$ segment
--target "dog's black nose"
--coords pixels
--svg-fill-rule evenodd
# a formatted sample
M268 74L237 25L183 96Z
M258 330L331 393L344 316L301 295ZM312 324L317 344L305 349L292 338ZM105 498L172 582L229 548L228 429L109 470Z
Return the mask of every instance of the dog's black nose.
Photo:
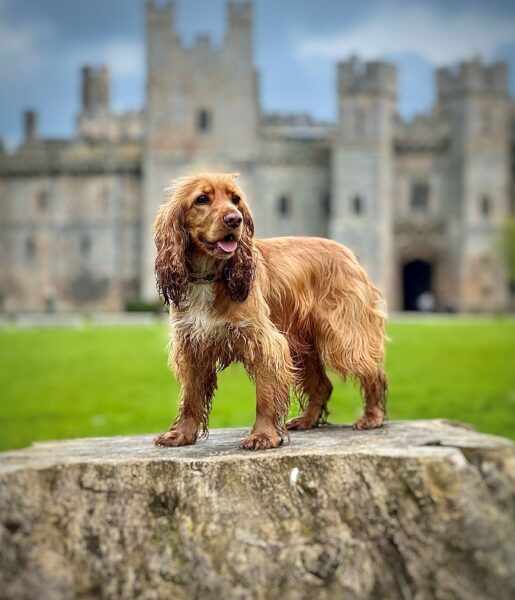
M242 221L242 217L239 213L235 212L230 212L232 213L225 214L223 217L224 222L230 227L232 228L236 228L240 225Z

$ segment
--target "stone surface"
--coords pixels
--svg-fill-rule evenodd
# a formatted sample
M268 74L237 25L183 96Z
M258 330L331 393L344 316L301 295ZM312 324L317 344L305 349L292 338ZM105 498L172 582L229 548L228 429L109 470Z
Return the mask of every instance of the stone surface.
M0 454L0 598L196 598L221 599L438 598L515 598L515 446L505 439L479 434L462 426L442 421L389 422L383 429L364 432L333 426L292 434L289 446L257 454L238 449L244 430L217 430L195 446L177 449L154 448L150 436L85 439L37 444L28 449Z

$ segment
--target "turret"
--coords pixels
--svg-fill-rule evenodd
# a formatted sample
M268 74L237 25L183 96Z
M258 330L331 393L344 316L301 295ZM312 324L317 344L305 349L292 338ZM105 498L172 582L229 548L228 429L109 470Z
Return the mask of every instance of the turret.
M82 112L89 115L101 114L109 112L109 73L107 67L94 68L90 66L84 66L82 69Z
M26 110L23 115L24 133L24 138L26 143L30 143L37 139L38 135L37 130L37 115L36 111L32 110Z
M351 247L377 284L388 297L390 292L392 254L391 223L393 158L392 153L393 122L397 83L397 74L394 66L384 62L362 62L354 57L338 65L338 86L339 116L332 156L332 170L334 215L330 227L330 236Z
M505 63L483 64L478 58L467 62L462 62L456 69L442 68L437 73L438 101L439 109L448 120L452 129L452 149L447 177L449 194L447 198L450 234L453 241L454 255L451 259L457 308L466 311L502 310L508 306L508 287L506 269L496 249L497 240L502 234L504 223L509 212L509 112L507 70Z
M240 52L244 53L246 58L251 58L252 48L252 2L247 2L241 3L229 2L228 7L228 17L227 44L230 46L239 46Z
M164 185L171 179L193 171L208 170L244 171L246 166L254 159L258 145L258 123L257 84L252 55L252 4L248 2L230 2L227 7L227 26L225 38L221 44L213 44L207 35L199 35L191 46L184 44L174 29L172 4L157 5L153 3L147 4L147 92L144 159L144 184L143 223L150 230ZM143 268L143 294L148 300L155 297L155 285L153 275L154 245L150 237L144 249Z

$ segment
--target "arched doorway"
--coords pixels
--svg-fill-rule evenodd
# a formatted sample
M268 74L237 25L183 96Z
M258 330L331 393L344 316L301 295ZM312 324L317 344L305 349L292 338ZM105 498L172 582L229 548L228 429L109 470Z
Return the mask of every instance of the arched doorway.
M403 291L403 310L412 311L420 310L420 306L417 301L421 295L426 292L433 293L432 286L432 265L425 261L416 259L405 264L402 271Z

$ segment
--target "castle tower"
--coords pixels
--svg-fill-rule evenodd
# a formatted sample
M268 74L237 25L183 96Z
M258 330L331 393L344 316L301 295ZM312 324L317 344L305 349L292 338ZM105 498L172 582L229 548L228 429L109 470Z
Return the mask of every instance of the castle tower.
M147 139L149 148L157 152L170 152L184 159L201 153L213 151L231 159L237 154L244 159L253 154L252 147L256 139L258 122L256 76L252 61L252 7L249 2L236 4L231 2L228 6L228 27L224 43L219 47L215 47L207 35L199 35L192 47L185 47L174 29L174 6L171 2L160 6L153 3L147 4L147 42L148 46L147 63Z
M392 223L393 123L396 97L397 77L395 66L382 62L361 62L355 58L338 65L338 89L339 111L338 125L333 147L331 171L334 211L329 228L329 236L352 248L375 283L384 293L388 302L391 296Z
M143 226L144 246L142 266L143 296L149 300L156 297L153 271L154 245L150 233L157 207L163 200L163 190L171 179L189 173L204 170L248 171L248 165L256 155L258 134L258 106L257 79L252 57L252 6L250 2L229 2L228 7L228 24L224 42L216 47L206 35L198 36L191 48L184 45L174 29L174 3L157 4L150 2L147 6L147 99L143 167L144 187L143 210Z
M25 142L28 143L35 141L38 137L37 124L37 115L36 111L32 110L26 110L23 115L24 131Z
M82 69L82 112L89 115L101 114L109 112L109 73L107 67L104 66L97 69L85 65Z
M448 166L447 183L449 210L449 235L452 256L450 260L453 273L455 308L462 311L494 311L506 309L510 300L506 270L500 249L503 227L509 211L509 109L506 65L501 63L485 66L478 60L461 63L458 69L440 68L437 74L439 108L449 121L452 133L451 159Z

